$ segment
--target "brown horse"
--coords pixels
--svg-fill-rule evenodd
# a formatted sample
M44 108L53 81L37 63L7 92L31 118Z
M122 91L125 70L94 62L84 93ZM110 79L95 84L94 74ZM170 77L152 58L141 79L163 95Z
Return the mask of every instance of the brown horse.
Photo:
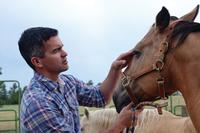
M177 90L181 92L185 100L188 111L194 125L198 133L200 133L200 114L199 116L200 108L200 24L193 21L198 14L199 4L195 9L180 18L173 17L169 14L168 10L164 7L162 9L156 16L156 21L151 27L148 33L144 37L136 46L133 50L134 54L131 61L130 61L129 65L123 73L121 83L118 88L114 94L113 99L118 111L120 111L121 107L131 101L133 101L136 105L144 101L154 101L158 99L167 97Z

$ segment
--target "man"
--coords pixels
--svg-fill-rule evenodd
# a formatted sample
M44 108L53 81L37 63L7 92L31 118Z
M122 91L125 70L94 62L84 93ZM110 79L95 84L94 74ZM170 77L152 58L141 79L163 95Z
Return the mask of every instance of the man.
M119 78L121 71L127 64L129 58L133 53L130 51L121 55L112 63L111 68L106 78L100 86L89 87L83 82L79 80L71 75L60 74L68 69L67 53L63 49L63 44L58 35L58 31L55 29L43 27L34 27L24 31L18 43L20 52L23 57L27 63L34 71L34 76L31 81L29 85L25 91L22 98L21 105L21 113L20 118L22 131L23 133L30 132L36 132L40 133L53 132L80 133L79 109L79 105L87 106L104 107L110 100L114 90L116 84ZM119 118L113 126L113 127L104 132L109 133L117 133L123 130L126 126L130 125L131 117L134 113L130 111L131 105L129 105L120 113Z

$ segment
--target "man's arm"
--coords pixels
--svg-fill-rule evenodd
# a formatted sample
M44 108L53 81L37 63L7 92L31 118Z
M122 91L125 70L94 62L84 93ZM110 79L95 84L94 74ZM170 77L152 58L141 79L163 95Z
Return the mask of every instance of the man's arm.
M112 95L119 79L121 74L121 69L127 66L127 65L131 58L133 54L132 50L130 51L129 51L120 55L116 60L112 63L111 68L106 78L101 85L100 88L101 91L104 96L106 103L109 103Z

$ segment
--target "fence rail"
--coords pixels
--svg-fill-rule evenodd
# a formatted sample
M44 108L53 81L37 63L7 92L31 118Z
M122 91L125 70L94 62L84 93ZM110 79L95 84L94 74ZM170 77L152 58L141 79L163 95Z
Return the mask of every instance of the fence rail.
M11 119L0 119L0 125L3 123L8 122L12 122L12 120L15 124L14 128L12 129L0 129L0 132L4 132L13 131L17 132L18 130L17 123L19 119L18 119L17 115L17 111L16 110L8 109L0 109L0 113L6 113L7 115L8 112L12 112L8 114L12 114L13 112L14 116L14 120L13 118Z

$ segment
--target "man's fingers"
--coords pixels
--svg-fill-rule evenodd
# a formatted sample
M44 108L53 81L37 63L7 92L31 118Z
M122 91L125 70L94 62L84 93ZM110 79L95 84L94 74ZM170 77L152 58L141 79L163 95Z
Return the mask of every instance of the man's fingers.
M124 108L131 109L134 104L133 102L130 103Z
M118 60L123 59L125 59L132 55L133 55L133 50L131 50L127 52L122 54L118 57Z
M117 60L113 63L113 67L118 70L119 69L121 69L125 67L127 63L126 60Z

